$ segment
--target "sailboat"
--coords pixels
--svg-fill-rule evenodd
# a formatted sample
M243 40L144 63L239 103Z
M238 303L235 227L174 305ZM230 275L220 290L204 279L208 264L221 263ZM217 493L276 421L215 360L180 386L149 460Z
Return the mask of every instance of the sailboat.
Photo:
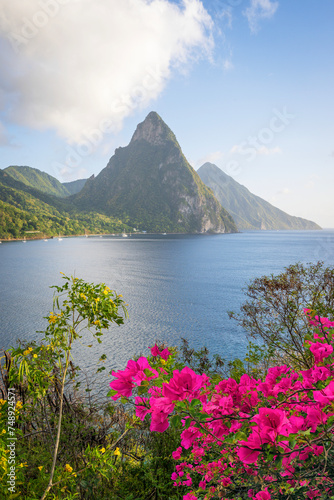
M62 241L62 239L60 235L60 234L59 232L58 241Z

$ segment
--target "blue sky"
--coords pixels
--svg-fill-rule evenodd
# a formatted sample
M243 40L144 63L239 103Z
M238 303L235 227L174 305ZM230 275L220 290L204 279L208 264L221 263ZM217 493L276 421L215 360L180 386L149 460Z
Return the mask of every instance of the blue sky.
M333 60L334 32L333 28L334 6L332 0L315 1L289 0L186 0L182 1L144 0L0 0L0 134L1 168L11 165L28 165L47 172L63 181L96 175L104 168L116 147L128 145L137 124L152 110L156 110L174 132L189 162L195 169L210 160L253 192L290 214L314 220L324 227L334 227L334 124L334 64Z

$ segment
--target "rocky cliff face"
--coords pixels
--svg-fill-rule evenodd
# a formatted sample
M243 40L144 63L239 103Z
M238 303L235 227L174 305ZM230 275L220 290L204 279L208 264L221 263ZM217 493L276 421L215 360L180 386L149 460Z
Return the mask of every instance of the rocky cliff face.
M292 216L275 207L266 201L253 194L246 188L237 182L231 177L226 174L214 164L206 163L198 169L198 173L204 183L213 190L216 197L222 206L231 213L236 223L239 230L245 229L278 230L288 229L295 230L311 230L322 229L316 223L299 217Z
M139 229L150 231L203 233L208 232L237 232L235 224L231 216L223 209L210 190L204 184L184 156L174 134L156 112L151 112L142 123L138 125L129 145L124 148L118 148L106 167L96 178L88 181L80 193L73 200L80 209L94 210L115 216Z

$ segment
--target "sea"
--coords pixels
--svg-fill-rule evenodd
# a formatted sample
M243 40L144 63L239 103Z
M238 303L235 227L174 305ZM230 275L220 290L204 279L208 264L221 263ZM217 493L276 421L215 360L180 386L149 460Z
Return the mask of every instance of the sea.
M122 296L128 305L129 317L122 326L113 325L103 336L101 345L93 341L89 331L84 331L73 351L74 360L89 380L96 371L98 360L102 354L107 354L106 371L124 368L128 359L139 354L148 355L150 347L157 341L164 342L171 346L179 346L183 337L196 349L206 346L211 354L219 354L228 361L246 353L247 336L238 324L229 318L228 311L237 312L246 299L245 292L247 286L254 278L283 272L290 264L323 261L328 265L334 265L334 230L317 231L252 231L235 234L205 235L132 235L127 237L113 236L65 237L58 239L3 242L0 246L0 347L5 348L16 345L17 339L36 340L41 338L48 322L45 318L53 309L54 285L62 285L62 272L95 283L103 282Z

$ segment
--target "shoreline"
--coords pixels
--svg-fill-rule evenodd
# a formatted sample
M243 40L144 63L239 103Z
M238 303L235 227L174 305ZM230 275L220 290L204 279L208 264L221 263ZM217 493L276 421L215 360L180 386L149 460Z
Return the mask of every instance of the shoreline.
M145 236L153 235L168 236L174 235L203 236L221 235L224 234L226 235L231 234L240 234L246 232L257 232L261 233L278 232L294 232L292 231L300 232L313 231L311 232L319 231L334 230L334 228L323 228L319 229L277 229L263 230L259 229L239 230L238 232L222 233L216 233L212 232L204 233L195 233L173 232L168 233L152 232L142 232L112 233L103 233L81 234L70 235L52 236L35 237L23 238L14 238L8 239L0 238L0 243L18 242L42 240L56 240L60 238L77 238L82 237L82 238L111 236L114 237L122 237L122 234L126 234L128 238L129 237L138 235Z

